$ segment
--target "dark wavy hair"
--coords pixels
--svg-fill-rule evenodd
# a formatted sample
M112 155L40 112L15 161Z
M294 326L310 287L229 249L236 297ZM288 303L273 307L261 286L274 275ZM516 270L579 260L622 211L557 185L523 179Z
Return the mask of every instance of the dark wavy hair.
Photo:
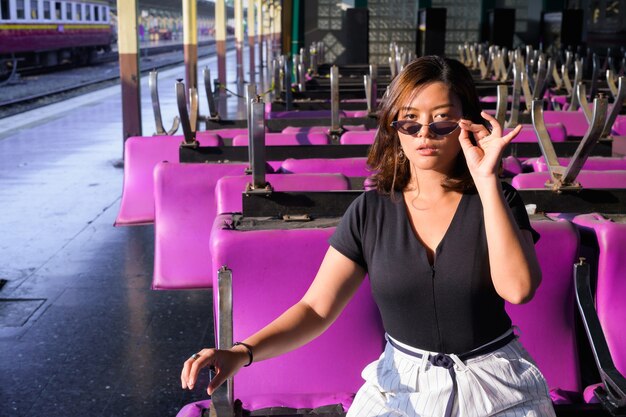
M401 147L397 131L391 126L391 122L397 119L400 110L411 98L417 89L434 82L443 82L458 97L462 105L463 117L479 124L486 124L485 120L480 115L481 107L472 76L463 64L455 60L437 56L424 56L413 61L402 70L391 83L385 96L381 102L378 113L379 125L377 134L368 156L368 164L375 173L371 180L378 191L387 194L405 189L410 180L410 164L407 158L402 163L397 158ZM459 151L453 171L441 184L445 189L463 192L473 189L474 185L463 152Z

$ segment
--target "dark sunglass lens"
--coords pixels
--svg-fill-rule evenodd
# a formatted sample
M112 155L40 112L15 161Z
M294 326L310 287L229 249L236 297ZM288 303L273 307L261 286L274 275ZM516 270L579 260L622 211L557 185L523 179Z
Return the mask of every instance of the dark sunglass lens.
M422 125L418 123L412 122L402 123L401 128L402 132L406 134L413 135L417 133L421 130Z
M430 124L430 128L435 134L440 135L445 135L449 134L455 130L458 126L458 123L454 122L442 121L443 122L438 122Z

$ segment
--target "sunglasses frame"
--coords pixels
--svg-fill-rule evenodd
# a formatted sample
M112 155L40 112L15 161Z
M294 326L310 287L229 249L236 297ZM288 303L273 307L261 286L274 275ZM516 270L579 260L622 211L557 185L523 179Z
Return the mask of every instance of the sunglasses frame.
M452 133L459 128L459 123L450 121L439 121L435 122L432 122L426 125L436 135L440 137L446 136ZM392 122L390 126L402 133L412 136L416 134L421 130L424 125L418 122L411 120L397 120ZM444 123L454 123L455 127L447 133L437 133L437 124L441 124ZM411 133L402 126L405 124L409 124L420 127L413 133Z

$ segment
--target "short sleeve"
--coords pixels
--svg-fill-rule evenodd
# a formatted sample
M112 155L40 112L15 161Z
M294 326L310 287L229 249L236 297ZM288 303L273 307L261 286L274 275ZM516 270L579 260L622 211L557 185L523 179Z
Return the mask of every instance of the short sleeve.
M503 193L506 200L512 212L514 218L518 226L522 230L527 230L531 232L533 239L535 243L539 240L540 234L532 228L526 209L525 205L521 197L515 188L511 185L507 183L502 183Z
M363 245L362 241L364 220L365 220L365 192L353 201L346 211L341 220L334 233L329 240L329 244L335 249L362 267L367 270L367 268L363 253Z

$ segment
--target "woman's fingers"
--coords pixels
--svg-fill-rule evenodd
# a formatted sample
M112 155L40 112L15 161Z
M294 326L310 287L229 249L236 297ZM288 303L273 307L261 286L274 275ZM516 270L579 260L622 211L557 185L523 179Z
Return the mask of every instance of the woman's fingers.
M510 143L519 133L522 129L522 125L517 125L513 130L503 137L502 138L506 144Z
M212 365L214 361L215 350L211 349L203 349L203 350L193 355L185 361L181 375L181 385L184 390L186 388L193 389L199 373L202 368L208 365Z
M216 388L217 389L228 377L228 376L224 370L218 369L217 368L216 373L212 379L211 380L207 388L207 394L212 395Z
M492 128L491 133L496 134L494 135L501 136L502 134L502 127L494 117L488 113L484 111L481 111L481 115L484 119L488 121Z

